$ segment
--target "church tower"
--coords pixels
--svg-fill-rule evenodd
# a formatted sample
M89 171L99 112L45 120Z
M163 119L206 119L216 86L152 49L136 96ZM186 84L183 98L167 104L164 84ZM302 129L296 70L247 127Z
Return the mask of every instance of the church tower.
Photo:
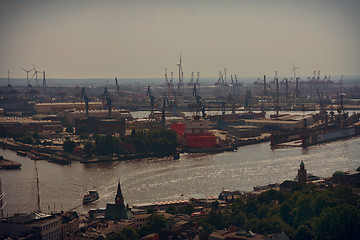
M302 162L304 161L301 161L300 168L298 171L298 182L301 183L299 184L303 186L306 184L306 180L307 176L306 178L307 175L304 163Z
M122 194L120 183L120 179L118 183L117 193L115 199L115 205L124 205L124 198Z

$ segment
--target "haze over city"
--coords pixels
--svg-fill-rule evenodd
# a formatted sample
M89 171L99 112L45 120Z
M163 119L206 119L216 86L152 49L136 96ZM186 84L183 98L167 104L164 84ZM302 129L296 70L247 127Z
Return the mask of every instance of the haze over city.
M277 0L237 1L233 0L219 1L210 0L190 1L109 1L49 1L1 0L0 5L0 77L6 79L8 70L12 78L25 78L26 74L20 67L30 69L34 63L38 70L47 72L47 78L111 78L116 76L122 78L160 78L164 76L164 68L177 73L177 64L181 53L185 77L189 77L192 71L200 73L202 77L216 77L219 71L226 67L228 71L242 77L260 77L265 74L273 75L276 69L281 76L291 75L291 71L294 66L299 67L297 73L302 76L311 76L314 70L320 70L323 75L360 75L360 29L357 25L360 21L360 2L353 0L339 0L291 1Z

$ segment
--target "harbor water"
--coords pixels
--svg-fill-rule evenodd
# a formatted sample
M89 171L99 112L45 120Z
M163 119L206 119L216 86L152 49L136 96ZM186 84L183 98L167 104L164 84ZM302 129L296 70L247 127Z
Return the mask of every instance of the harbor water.
M310 147L305 149L298 147L271 150L269 142L241 147L235 152L227 152L219 154L181 154L180 159L175 161L171 158L134 160L115 162L88 164L77 162L65 166L45 161L37 161L37 165L40 184L41 210L46 213L53 211L69 210L74 208L81 213L93 208L103 208L107 203L114 202L118 180L120 180L125 201L129 204L150 203L161 201L187 199L194 197L216 197L222 189L251 191L254 186L272 183L280 183L285 180L290 180L295 178L299 164L303 160L309 173L322 177L329 177L337 170L353 170L360 166L360 136ZM5 216L18 212L27 212L36 210L37 196L36 185L35 162L26 157L18 156L15 152L0 148L0 154L6 158L21 163L23 167L19 170L1 170L2 191L6 194L4 199L7 203L4 209ZM82 207L82 197L91 189L96 189L100 195L100 200Z

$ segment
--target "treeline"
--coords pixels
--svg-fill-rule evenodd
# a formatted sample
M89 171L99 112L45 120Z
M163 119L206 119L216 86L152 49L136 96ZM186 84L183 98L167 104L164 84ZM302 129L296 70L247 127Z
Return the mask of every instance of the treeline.
M38 134L36 133L35 133L31 135L25 134L20 134L12 135L13 138L15 142L19 142L27 144L41 145L45 146L54 144L53 143L52 141L41 140Z
M175 131L164 129L154 129L156 130L142 131L138 131L132 130L131 135L127 136L123 136L117 137L109 135L97 135L93 136L93 141L89 141L84 144L84 152L89 156L94 155L101 156L105 156L115 154L147 153L153 153L157 156L167 156L172 155L177 152L178 143Z
M199 222L207 231L211 232L215 229L224 229L233 225L257 233L277 233L283 231L292 239L296 240L300 239L304 240L309 239L360 239L360 206L358 201L354 196L351 189L347 187L330 187L325 190L320 190L316 185L308 185L301 189L290 193L284 193L273 190L270 190L261 194L256 198L245 202L241 200L237 199L223 210L219 210L215 204L207 217Z

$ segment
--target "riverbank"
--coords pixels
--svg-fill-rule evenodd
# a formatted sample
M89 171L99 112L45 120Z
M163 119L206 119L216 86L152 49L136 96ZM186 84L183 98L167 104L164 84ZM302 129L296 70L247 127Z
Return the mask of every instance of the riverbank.
M15 142L11 139L1 139L0 144L1 148L12 150L18 152L18 155L26 156L33 160L47 160L47 161L63 165L71 164L72 161L79 161L80 163L87 164L105 162L122 161L151 158L166 158L179 159L181 153L212 153L214 154L232 151L236 151L238 147L250 145L270 141L270 135L265 135L255 138L248 138L238 139L227 146L210 148L191 148L183 147L173 155L165 156L160 156L154 153L117 154L109 156L96 156L88 157L84 154L72 153L66 153L63 151L61 146L45 146L26 144L18 142Z

